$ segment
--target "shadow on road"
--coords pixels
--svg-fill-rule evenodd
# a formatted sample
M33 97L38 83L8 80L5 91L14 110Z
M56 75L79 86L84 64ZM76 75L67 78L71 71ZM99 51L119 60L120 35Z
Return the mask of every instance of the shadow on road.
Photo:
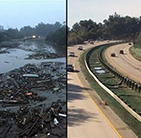
M67 78L67 82L68 80L72 80L73 79Z
M73 57L71 58L79 57L75 55L73 56L67 56L69 57Z
M100 122L97 118L97 114L87 111L84 108L83 110L83 105L80 105L80 108L74 105L75 106L69 106L68 111L68 126L78 126L91 121L94 121L99 123ZM69 82L68 87L68 102L70 103L76 100L86 100L84 99L88 98L88 96L83 94L83 91L86 90L90 90L90 88L81 87L81 86L74 84L70 84Z
M73 73L77 73L81 71L78 70L74 70L72 71L67 71L67 74Z
M89 90L89 88L80 87L80 86L72 84L68 84L68 100L69 102L73 100L82 99L86 98L83 94L82 96L82 91L85 90Z
M73 126L77 125L78 126L82 124L83 123L87 123L87 121L92 121L101 122L99 121L98 121L96 115L97 117L97 114L86 111L83 109L68 109L68 126Z
M73 72L77 73L81 71L78 70L74 70Z

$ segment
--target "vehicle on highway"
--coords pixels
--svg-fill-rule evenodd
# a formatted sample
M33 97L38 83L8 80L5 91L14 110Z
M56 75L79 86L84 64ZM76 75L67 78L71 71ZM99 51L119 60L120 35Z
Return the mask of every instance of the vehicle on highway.
M132 45L130 41L128 44L128 45Z
M111 57L115 57L117 55L115 53L111 53Z
M120 54L124 54L124 51L122 50L119 51Z
M92 41L90 41L90 44L94 44L94 42Z
M83 50L83 48L84 47L80 46L79 45L78 50Z
M75 53L73 52L69 52L69 56L70 56L74 57L75 55Z
M74 71L74 68L72 64L68 64L67 67L67 71L72 72Z

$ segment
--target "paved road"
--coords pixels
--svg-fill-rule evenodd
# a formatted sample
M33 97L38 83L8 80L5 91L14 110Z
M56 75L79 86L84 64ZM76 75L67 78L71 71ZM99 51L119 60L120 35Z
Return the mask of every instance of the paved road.
M92 99L88 96L86 89L90 89L84 87L81 82L83 80L80 80L77 74L77 72L72 72L74 73L69 72L68 75L68 138L118 138L121 136L120 135L114 131L113 127L107 122L105 118L100 111L96 106ZM78 46L73 46L75 47L69 47L68 50L68 54L70 51L74 51L76 55L76 57L69 57L68 60L68 64L76 64L78 57L77 57L82 51L77 50ZM90 48L91 47L95 45L83 45L84 49ZM100 42L96 44L101 44L106 42Z
M141 82L141 62L137 60L130 54L129 49L131 46L130 44L129 46L127 42L126 44L122 44L114 46L113 46L109 48L105 51L105 56L108 62L120 72L126 76L127 76L132 79L136 81L137 82ZM116 57L111 57L110 54L114 52L115 54L116 52ZM119 51L122 50L126 53L124 54L119 54Z

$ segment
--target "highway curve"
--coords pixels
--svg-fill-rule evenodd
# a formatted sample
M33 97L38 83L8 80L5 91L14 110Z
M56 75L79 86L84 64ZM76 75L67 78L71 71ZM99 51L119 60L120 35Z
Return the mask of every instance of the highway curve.
M124 43L126 44L121 44L114 46L110 47L107 49L106 49L105 53L105 57L106 59L109 63L110 64L117 70L124 75L127 76L133 80L137 82L141 82L141 62L137 60L130 54L129 49L132 46L127 44L129 43ZM119 54L119 51L122 50L126 53L124 54ZM116 57L111 57L111 53L115 53L116 55Z
M90 97L87 92L87 90L92 91L94 91L89 87L84 86L85 81L84 77L80 79L79 75L80 68L78 60L81 53L85 52L83 51L77 50L77 49L79 45L71 47L68 47L68 55L70 51L75 53L76 57L68 57L68 64L72 64L76 66L75 67L76 72L68 72L68 130L67 137L70 138L121 138L121 137L115 128L111 125L106 117L102 114L100 110L95 103ZM132 138L136 138L136 137L132 131L123 123L121 123L121 121L116 115L115 118L114 122L117 122L117 126L122 135L123 138L128 138L128 137ZM86 44L88 45L83 45L84 50L97 45ZM98 45L106 43L104 42L100 42L96 44ZM108 115L111 116L115 114L112 112L113 113Z

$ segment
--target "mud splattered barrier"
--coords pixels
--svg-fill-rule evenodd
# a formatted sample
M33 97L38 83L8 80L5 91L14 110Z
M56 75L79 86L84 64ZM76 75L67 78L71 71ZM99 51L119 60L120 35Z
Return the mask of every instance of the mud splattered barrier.
M37 66L33 64L28 64L20 68L7 73L0 76L0 136L4 138L8 138L37 137L49 137L60 138L58 137L65 138L66 136L66 74L65 63L55 62L45 62Z

